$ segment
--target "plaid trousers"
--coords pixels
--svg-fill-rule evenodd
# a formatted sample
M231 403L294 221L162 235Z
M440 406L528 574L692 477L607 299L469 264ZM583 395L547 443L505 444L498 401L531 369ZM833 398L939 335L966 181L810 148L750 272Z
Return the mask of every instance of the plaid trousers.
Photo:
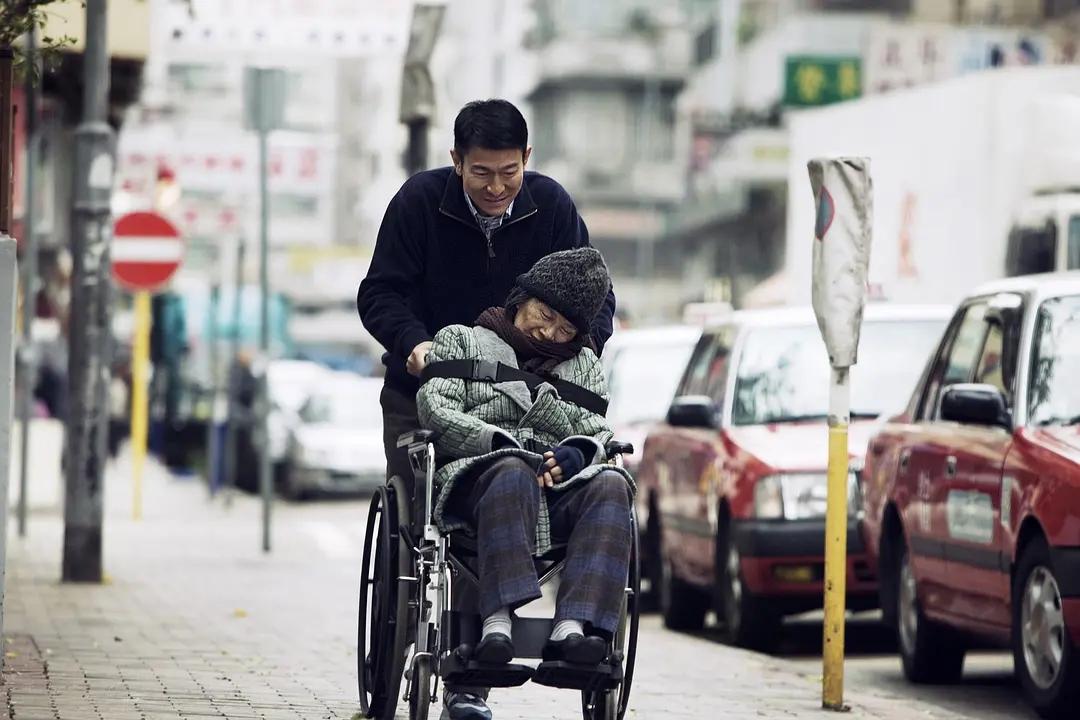
M513 609L542 596L532 553L541 491L545 492L554 542L566 544L566 560L557 597L555 620L575 619L606 633L613 633L618 624L628 574L631 549L630 494L625 478L616 472L603 472L577 487L562 492L538 487L536 468L517 456L500 458L455 489L454 512L471 523L478 537L479 612L485 618L505 605Z

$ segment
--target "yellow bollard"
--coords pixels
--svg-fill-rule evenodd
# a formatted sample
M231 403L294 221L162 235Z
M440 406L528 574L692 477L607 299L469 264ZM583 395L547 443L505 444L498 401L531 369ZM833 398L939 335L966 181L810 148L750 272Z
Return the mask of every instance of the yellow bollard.
M137 521L142 518L142 477L147 449L148 416L147 388L149 356L149 341L151 317L150 293L146 291L137 291L134 295L134 315L135 329L133 343L132 366L131 448L133 488L133 519Z
M843 700L844 662L844 641L846 605L847 537L849 459L848 454L848 434L850 391L847 369L834 369L830 401L826 525L823 645L823 708L833 710L846 710Z

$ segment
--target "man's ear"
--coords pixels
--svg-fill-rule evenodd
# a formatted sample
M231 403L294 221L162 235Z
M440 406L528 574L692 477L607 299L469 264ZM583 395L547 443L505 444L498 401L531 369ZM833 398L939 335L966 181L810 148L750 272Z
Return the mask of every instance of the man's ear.
M522 164L523 168L526 167L531 156L532 151L532 147L530 146L524 150L523 155Z
M463 158L461 157L456 149L451 149L450 153L455 170L458 175L461 176L463 172Z

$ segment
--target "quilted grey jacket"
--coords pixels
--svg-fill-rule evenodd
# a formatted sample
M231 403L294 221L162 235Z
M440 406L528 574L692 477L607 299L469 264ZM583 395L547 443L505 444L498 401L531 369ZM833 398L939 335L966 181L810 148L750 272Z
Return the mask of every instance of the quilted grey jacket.
M613 435L604 417L561 399L552 384L541 384L533 394L523 380L498 383L450 378L432 378L423 385L417 397L419 419L423 428L438 431L437 454L450 459L437 470L435 478L440 491L434 512L436 522L444 532L467 527L467 523L446 513L447 500L457 482L472 466L503 456L520 456L538 467L542 457L526 448L570 444L582 450L588 464L578 473L547 491L560 492L589 480L604 470L616 470L623 475L632 491L635 487L630 474L607 463L605 445ZM484 359L518 367L515 351L494 332L485 328L454 325L437 332L427 362L461 359ZM573 358L554 367L554 375L607 398L607 390L601 362L594 352L586 348ZM550 549L551 541L546 502L542 493L534 551L539 555Z

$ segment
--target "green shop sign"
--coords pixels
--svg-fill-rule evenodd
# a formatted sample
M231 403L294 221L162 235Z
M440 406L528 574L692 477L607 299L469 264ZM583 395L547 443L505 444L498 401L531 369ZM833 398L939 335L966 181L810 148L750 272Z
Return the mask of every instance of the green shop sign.
M857 98L862 94L862 71L860 58L848 56L791 56L786 59L784 102L786 106L803 107L819 106Z

